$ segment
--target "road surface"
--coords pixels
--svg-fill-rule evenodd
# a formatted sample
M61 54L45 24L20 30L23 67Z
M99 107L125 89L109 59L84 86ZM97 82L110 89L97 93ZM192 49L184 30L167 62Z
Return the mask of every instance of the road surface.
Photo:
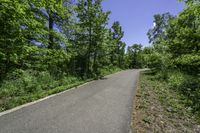
M58 95L34 104L20 109L10 113L0 116L0 133L129 133L130 128L131 116L134 93L139 72L139 70L127 70L119 73L108 76L103 79L92 82L77 88Z

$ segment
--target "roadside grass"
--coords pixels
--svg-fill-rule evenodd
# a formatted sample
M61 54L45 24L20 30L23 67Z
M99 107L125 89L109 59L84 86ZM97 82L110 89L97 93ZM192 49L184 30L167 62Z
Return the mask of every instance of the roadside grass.
M94 80L94 78L87 79L83 79L79 77L73 76L65 76L59 79L56 79L49 75L49 73L45 72L38 73L35 75L33 71L29 72L30 71L24 71L21 77L11 76L11 78L10 79L3 82L0 87L0 112L5 111L26 103L32 102L50 95L54 94L73 88L90 81ZM111 68L113 69L106 68L108 69L104 69L102 74L103 76L115 73L121 71L121 69L117 68Z
M181 133L185 132L190 133L199 133L200 131L200 126L198 122L198 118L196 114L194 114L192 110L187 104L188 103L187 98L175 89L171 89L166 81L158 79L156 75L150 71L144 71L146 72L141 72L139 83L139 88L138 88L135 101L136 101L133 116L133 124L132 126L135 131L140 133L141 132L165 132L172 132Z

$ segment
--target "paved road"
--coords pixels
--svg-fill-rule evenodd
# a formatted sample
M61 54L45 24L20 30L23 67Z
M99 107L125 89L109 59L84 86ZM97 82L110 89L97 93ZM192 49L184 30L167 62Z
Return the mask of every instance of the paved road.
M0 118L0 133L129 133L134 92L138 75L139 70L128 70L106 77L102 80L98 80L77 88L61 94L43 101L2 116Z

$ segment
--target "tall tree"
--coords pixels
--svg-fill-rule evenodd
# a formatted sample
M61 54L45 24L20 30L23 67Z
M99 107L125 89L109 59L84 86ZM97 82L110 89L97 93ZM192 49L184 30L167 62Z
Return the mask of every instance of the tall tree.
M166 43L169 49L168 50L172 55L172 59L177 67L182 70L191 74L198 75L200 72L200 33L200 26L199 28L200 22L199 18L200 16L200 4L194 4L189 7L188 7L182 12L179 15L175 20L173 20L167 30L167 35L168 41L167 39Z
M103 43L103 39L105 27L106 26L109 13L110 12L104 12L101 5L102 1L103 0L79 0L77 7L77 16L79 20L79 21L78 25L80 30L80 34L78 34L79 38L79 47L81 47L84 52L83 52L85 59L84 64L86 65L83 67L83 71L86 75L90 75L93 70L96 71L98 71L98 64L97 60L99 55L101 52L102 45ZM93 64L92 62L91 58L92 60L93 58Z
M28 44L30 44L32 36L39 33L44 33L44 29L39 29L41 26L41 24L37 19L35 15L32 11L31 9L33 5L36 6L39 6L34 4L35 1L32 1L32 5L28 0L16 0L15 2L7 0L1 0L0 5L2 10L0 12L0 24L1 28L0 33L0 57L1 55L0 62L0 70L1 76L5 76L5 75L8 71L12 71L13 68L18 68L23 66L23 61L24 53L25 51L26 53ZM42 3L38 2L39 5Z
M169 25L169 21L173 19L174 17L169 13L165 13L163 14L158 14L154 15L154 17L153 28L149 30L147 34L149 39L149 42L154 44L155 43L160 39L158 38L164 38L165 31L168 25Z
M68 8L70 1L68 0L53 0L49 1L45 0L41 0L39 3L38 0L34 0L29 2L30 6L31 4L31 9L35 16L38 22L39 21L42 25L44 27L40 28L43 29L47 32L44 34L42 34L36 35L43 39L35 40L50 49L58 48L62 47L60 45L64 43L66 43L67 37L66 39L63 33L61 32L63 28L64 27L60 25L66 24L67 19L69 19L71 15L69 10Z
M114 47L115 47L113 52L112 55L112 57L113 55L112 60L116 60L117 61L116 64L113 62L112 62L113 64L118 66L119 67L121 66L120 61L121 56L120 53L121 49L123 52L125 45L124 47L124 43L120 40L123 38L124 34L124 31L123 33L122 28L119 22L120 21L117 21L113 23L112 28L113 37L114 43Z

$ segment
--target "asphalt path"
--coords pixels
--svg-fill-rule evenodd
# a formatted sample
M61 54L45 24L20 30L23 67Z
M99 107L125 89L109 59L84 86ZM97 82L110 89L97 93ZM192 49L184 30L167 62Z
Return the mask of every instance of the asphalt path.
M136 83L139 75L139 70L127 70L111 75L107 76L102 79L94 81L84 85L49 98L25 107L21 108L9 113L0 116L0 133L129 133L130 131L131 116L133 104L133 99L136 87Z

